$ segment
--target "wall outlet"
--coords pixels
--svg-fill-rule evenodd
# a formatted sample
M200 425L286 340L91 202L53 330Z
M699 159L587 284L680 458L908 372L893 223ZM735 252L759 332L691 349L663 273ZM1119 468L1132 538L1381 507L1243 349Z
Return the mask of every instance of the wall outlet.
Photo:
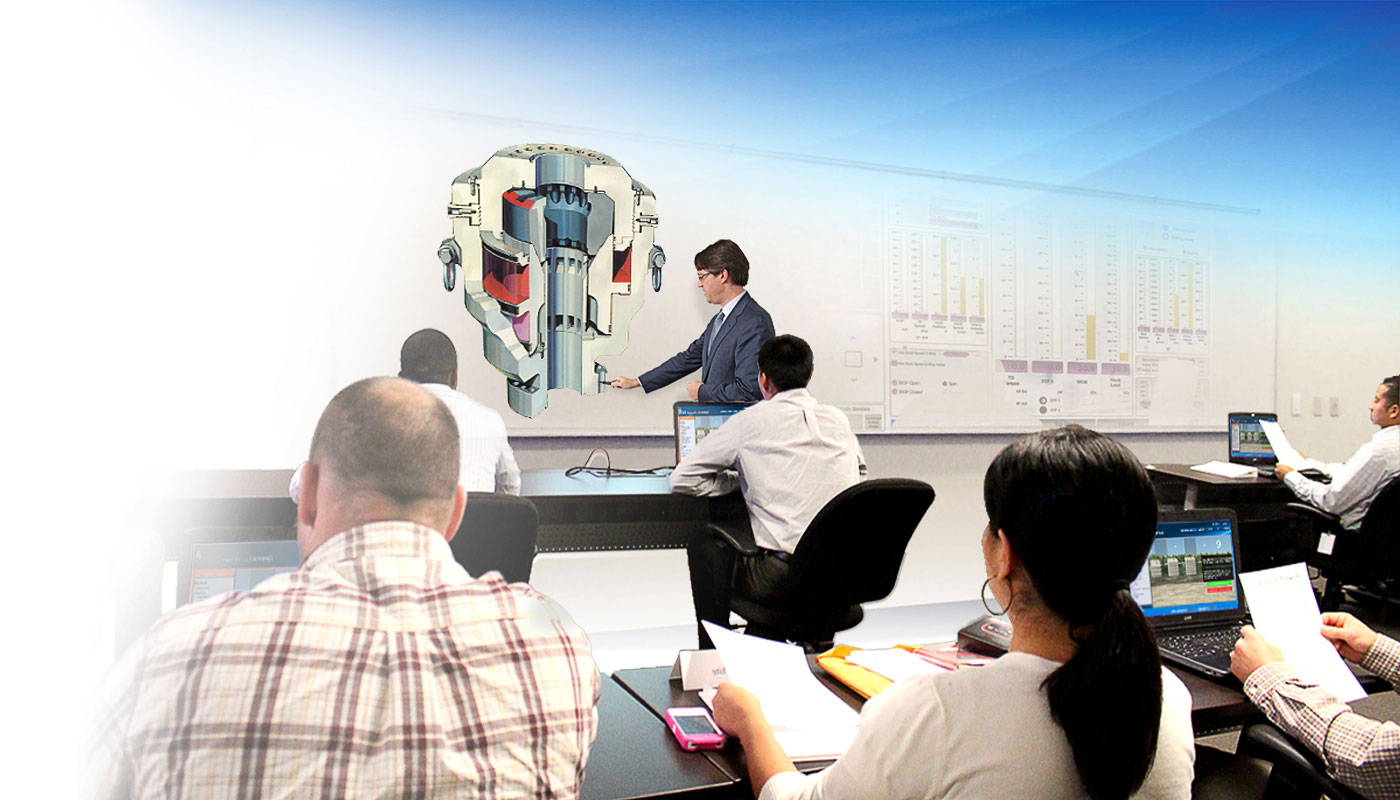
M1312 396L1312 415L1319 417L1323 415L1323 396Z
M1339 417L1340 413L1340 402L1338 396L1330 396L1328 402L1330 416L1335 417Z
M1291 393L1291 412L1292 416L1301 416L1303 412L1303 397L1301 393Z

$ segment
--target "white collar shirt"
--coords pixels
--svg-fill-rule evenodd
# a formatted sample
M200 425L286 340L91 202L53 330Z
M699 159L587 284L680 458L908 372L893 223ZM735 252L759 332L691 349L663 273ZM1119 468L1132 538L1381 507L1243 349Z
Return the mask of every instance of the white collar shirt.
M520 491L520 473L507 439L506 429L500 414L473 400L464 393L442 384L426 383L421 387L439 399L447 406L457 423L460 435L460 468L459 483L470 492L487 492L498 491L518 495Z
M1343 527L1348 530L1358 530L1363 518L1377 495L1390 481L1400 477L1400 425L1393 425L1380 429L1344 463L1324 465L1324 469L1332 478L1331 484L1326 484L1306 478L1297 471L1291 472L1285 477L1285 482L1299 498L1322 510L1339 516Z
M669 483L674 492L699 495L719 495L740 489L746 502L755 542L763 548L792 553L813 517L833 497L859 481L864 456L843 412L832 406L817 403L806 389L791 389L741 411L699 442L672 472Z

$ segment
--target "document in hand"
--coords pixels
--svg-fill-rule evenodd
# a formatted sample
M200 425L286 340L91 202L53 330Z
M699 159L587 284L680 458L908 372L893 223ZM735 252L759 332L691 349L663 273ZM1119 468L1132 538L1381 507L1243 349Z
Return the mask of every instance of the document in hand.
M824 686L813 674L800 647L736 633L707 622L706 628L721 656L729 680L756 695L780 745L793 761L815 761L835 759L848 747L855 734L858 714ZM702 699L712 707L713 692L701 692Z
M1306 564L1298 564L1239 574L1240 582L1248 599L1254 626L1270 643L1282 650L1287 661L1297 665L1301 677L1325 687L1345 703L1367 696L1357 680L1335 649L1321 634L1321 615L1307 575Z
M1297 470L1308 468L1319 468L1323 465L1313 459L1308 459L1299 454L1288 441L1278 422L1270 420L1261 420L1260 424L1277 458L1279 463Z

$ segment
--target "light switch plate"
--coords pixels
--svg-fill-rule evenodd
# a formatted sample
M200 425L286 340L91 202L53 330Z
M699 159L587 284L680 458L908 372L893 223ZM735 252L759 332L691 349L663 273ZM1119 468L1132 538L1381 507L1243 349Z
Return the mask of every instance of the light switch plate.
M1292 416L1301 416L1303 412L1303 397L1301 393L1291 393L1291 412Z
M1317 416L1319 417L1323 415L1323 396L1312 396L1312 410L1313 416Z
M1330 396L1328 401L1329 405L1329 414L1333 417L1339 417L1340 413L1340 404L1338 396Z

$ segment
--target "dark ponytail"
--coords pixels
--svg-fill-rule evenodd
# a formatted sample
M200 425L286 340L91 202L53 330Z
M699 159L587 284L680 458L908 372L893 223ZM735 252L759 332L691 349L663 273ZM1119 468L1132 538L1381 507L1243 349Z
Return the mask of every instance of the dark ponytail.
M1146 560L1155 536L1156 497L1144 469L1125 447L1098 433L1073 425L1024 437L1002 450L989 469L984 484L984 498L992 531L1003 531L1045 606L1068 624L1078 647L1072 658L1048 676L1043 684L1053 717L1066 733L1082 783L1093 800L1124 800L1142 785L1155 757L1162 704L1161 660L1150 627L1127 588Z

